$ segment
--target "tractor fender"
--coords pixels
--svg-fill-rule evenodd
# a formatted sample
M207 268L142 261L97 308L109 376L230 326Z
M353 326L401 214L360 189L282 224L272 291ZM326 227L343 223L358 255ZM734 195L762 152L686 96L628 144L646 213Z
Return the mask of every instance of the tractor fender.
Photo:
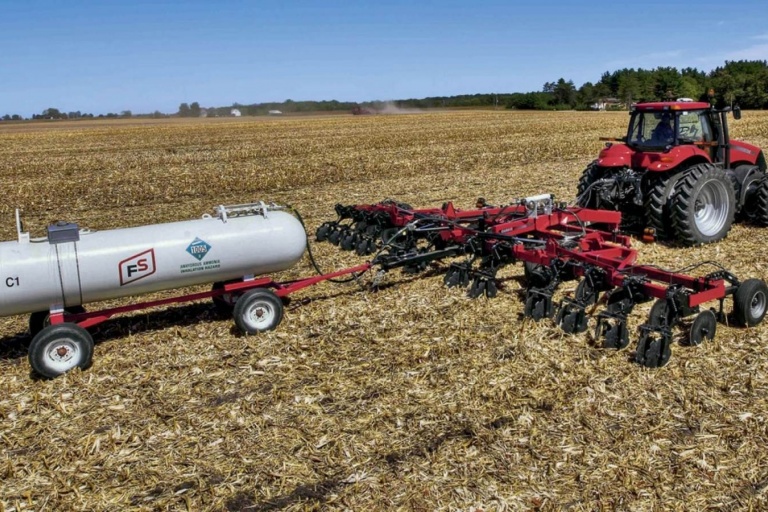
M627 146L623 144L609 144L599 153L597 161L597 166L608 168L612 168L631 167L633 156L635 152Z
M633 166L637 168L644 168L651 172L666 172L676 168L685 168L702 163L711 163L709 155L696 146L687 145L672 147L669 151L661 152L638 152L633 161Z
M756 146L740 141L730 140L731 154L731 160L734 162L742 162L760 166L760 161L762 160L763 167L765 164L765 158L760 148ZM761 169L765 170L764 167Z

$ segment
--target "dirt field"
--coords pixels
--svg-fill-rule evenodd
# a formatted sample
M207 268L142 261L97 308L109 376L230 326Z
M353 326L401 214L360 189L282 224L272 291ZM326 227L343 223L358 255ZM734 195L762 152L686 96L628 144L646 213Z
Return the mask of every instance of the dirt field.
M278 331L244 337L207 302L115 318L93 330L96 344L93 367L48 381L32 378L26 357L26 317L0 318L0 510L511 510L763 510L768 508L768 326L744 329L719 325L716 340L695 348L675 345L668 366L651 371L630 362L637 333L628 349L618 352L598 349L589 334L568 336L550 323L522 319L522 268L510 266L497 299L470 300L464 290L444 288L439 264L422 276L388 275L385 288L374 294L357 285L321 285L296 294ZM5 198L0 205L0 240L15 240L14 208L21 207L27 228L37 237L52 220L71 220L95 230L197 218L215 205L263 200L294 205L312 232L322 221L334 218L334 203L368 203L391 197L423 208L451 201L470 208L479 195L498 205L533 193L552 192L561 200L572 200L581 171L600 149L599 136L623 136L627 113L528 113L469 111L417 115L0 124L0 173ZM768 230L737 224L723 243L687 250L636 241L642 261L676 269L699 261L716 260L741 277L768 278ZM768 112L748 112L731 126L733 136L768 148ZM313 252L325 270L356 264L361 259L327 244L316 244ZM281 279L313 274L307 258ZM649 309L644 304L633 315L640 324Z

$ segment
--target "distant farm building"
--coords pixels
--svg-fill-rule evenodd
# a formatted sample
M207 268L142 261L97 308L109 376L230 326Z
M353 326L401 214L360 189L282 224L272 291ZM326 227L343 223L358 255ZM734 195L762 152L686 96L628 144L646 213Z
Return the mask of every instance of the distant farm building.
M230 113L232 116L237 117L241 117L241 112L239 109L233 108Z
M270 115L282 115L282 112L279 110L269 110L268 113Z
M618 99L614 98L603 98L589 106L593 110L597 110L601 111L608 110L619 109L622 107L622 103Z

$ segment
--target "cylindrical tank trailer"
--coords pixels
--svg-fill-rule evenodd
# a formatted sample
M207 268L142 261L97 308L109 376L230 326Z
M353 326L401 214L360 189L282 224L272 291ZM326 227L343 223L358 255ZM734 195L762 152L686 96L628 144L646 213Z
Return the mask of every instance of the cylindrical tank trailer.
M73 223L59 223L49 226L47 237L35 239L23 232L18 212L16 216L18 241L0 242L0 316L30 313L30 330L34 336L29 350L31 366L41 375L53 377L77 366L85 367L90 364L93 341L86 329L74 323L61 323L61 312L83 314L81 305L92 302L137 295L201 284L237 280L251 281L254 276L289 269L300 260L306 248L306 234L302 223L283 207L261 203L216 207L213 214L194 220L103 231L81 230ZM266 289L257 289L260 300L248 307L241 305L240 313L246 317L241 323L249 332L274 328L282 315L280 299ZM83 322L87 327L99 321Z

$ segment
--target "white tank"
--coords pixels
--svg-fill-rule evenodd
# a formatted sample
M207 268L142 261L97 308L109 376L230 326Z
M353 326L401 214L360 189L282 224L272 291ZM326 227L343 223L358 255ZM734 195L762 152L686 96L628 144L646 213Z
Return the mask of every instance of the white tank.
M0 242L0 316L46 311L53 306L68 307L103 300L286 270L298 262L306 249L306 236L303 226L295 217L277 205L254 204L216 207L215 216L207 215L195 220L104 231L79 230L75 224L60 224L49 226L47 238L30 239L29 234L22 232L17 213L19 241Z

